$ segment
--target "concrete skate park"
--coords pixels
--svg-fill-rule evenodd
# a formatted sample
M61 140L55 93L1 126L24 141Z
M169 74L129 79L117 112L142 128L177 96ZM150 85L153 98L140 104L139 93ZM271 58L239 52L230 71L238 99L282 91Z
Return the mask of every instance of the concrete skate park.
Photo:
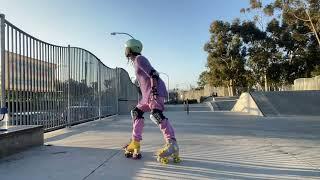
M320 91L297 91L295 92L256 92L242 94L239 98L229 97L212 98L202 104L190 104L190 111L189 116L184 110L184 105L166 105L166 115L170 120L175 128L181 156L183 161L179 164L172 164L164 165L157 162L153 154L164 142L158 127L145 115L144 137L142 143L142 160L134 160L125 158L120 146L128 142L131 134L131 120L129 114L117 115L50 132L44 134L45 145L27 150L1 159L0 166L1 180L14 180L31 179L35 180L52 179L64 179L75 180L86 179L91 180L114 179L264 179L320 179L320 105Z

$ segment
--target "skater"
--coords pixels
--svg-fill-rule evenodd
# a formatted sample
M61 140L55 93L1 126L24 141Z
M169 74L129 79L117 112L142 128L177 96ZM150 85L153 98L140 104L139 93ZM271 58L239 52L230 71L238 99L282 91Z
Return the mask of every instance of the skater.
M188 116L189 114L189 99L187 99L186 102L186 110Z
M166 143L165 146L156 153L158 162L159 161L162 163L168 163L169 157L173 158L174 162L180 162L179 155L179 149L175 135L174 130L169 120L165 117L163 113L164 109L164 101L168 94L164 83L159 76L157 72L151 65L147 58L141 55L142 50L143 46L139 40L131 39L126 42L125 47L125 54L128 60L132 62L135 70L136 77L140 85L142 96L139 101L135 108L131 110L131 115L133 123L133 127L131 141L129 144L124 147L126 157L131 156L135 159L141 159L140 148L140 143L142 139L142 135L144 124L144 118L143 116L144 112L151 112L150 119L157 125L158 125L162 133Z

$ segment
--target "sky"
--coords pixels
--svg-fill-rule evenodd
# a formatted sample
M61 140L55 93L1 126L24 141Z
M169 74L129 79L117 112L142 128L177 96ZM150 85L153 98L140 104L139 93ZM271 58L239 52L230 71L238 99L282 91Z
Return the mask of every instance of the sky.
M39 39L56 45L65 46L69 45L86 49L94 54L106 65L112 68L119 67L126 69L129 73L129 77L135 77L132 65L127 64L127 60L124 54L124 43L130 38L123 35L111 36L110 32L126 32L143 42L144 47L142 54L147 57L155 69L159 72L165 73L169 75L170 83L169 82L170 89L175 88L185 89L191 86L196 86L198 79L200 73L205 70L207 55L203 49L204 45L209 39L209 26L215 20L231 21L236 18L245 16L240 13L240 9L249 5L249 0L130 0L0 0L0 13L6 14L6 19L24 31ZM160 75L167 84L167 77L161 74Z

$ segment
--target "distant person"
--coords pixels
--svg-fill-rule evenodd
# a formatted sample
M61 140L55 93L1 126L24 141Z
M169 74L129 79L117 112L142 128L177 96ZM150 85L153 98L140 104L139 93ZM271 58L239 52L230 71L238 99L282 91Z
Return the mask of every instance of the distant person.
M179 153L179 149L175 135L174 130L168 119L163 115L164 107L164 101L168 94L165 85L163 81L159 76L158 72L153 68L147 58L141 55L141 53L143 46L139 40L131 39L126 42L125 47L125 54L128 60L132 62L135 70L136 77L139 82L141 91L142 93L142 97L135 108L131 112L133 123L132 137L131 142L124 147L126 157L132 156L135 160L141 158L140 149L140 142L142 139L142 135L144 124L144 118L143 116L144 112L148 112L151 111L150 119L156 124L158 125L161 131L166 142L165 146L156 153L158 162L159 161L162 163L168 163L168 157L172 157L174 160L174 162L180 162Z
M188 116L189 114L189 99L187 99L186 102L186 109Z

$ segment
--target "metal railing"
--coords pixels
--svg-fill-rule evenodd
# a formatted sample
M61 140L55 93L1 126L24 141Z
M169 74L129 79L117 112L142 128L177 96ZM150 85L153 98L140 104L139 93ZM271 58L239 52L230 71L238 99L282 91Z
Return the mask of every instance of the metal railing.
M1 97L2 107L7 106L10 117L10 125L43 125L46 130L50 130L104 117L118 113L118 103L119 99L138 100L138 92L135 85L131 81L128 74L125 70L118 68L112 69L104 65L94 54L84 49L76 47L66 47L54 45L43 41L32 36L24 32L6 20L4 15L0 15L1 25Z

